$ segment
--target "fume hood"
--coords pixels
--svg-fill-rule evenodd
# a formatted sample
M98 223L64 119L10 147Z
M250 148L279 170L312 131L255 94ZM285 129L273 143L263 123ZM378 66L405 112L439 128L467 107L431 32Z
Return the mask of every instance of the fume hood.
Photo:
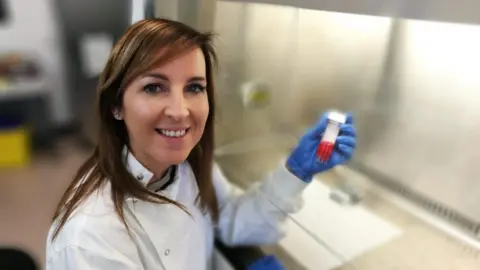
M359 132L359 150L351 166L373 176L383 184L388 186L475 234L480 227L480 215L475 198L480 188L474 179L480 173L471 162L478 160L477 148L467 146L480 131L474 120L480 111L473 106L480 101L475 89L480 87L476 72L480 57L477 49L480 45L480 2L472 0L450 1L365 0L361 1L267 0L229 0L219 2L215 30L220 32L219 46L224 54L225 86L229 93L220 95L221 102L229 103L230 107L223 112L230 121L247 124L234 133L235 127L226 121L222 130L230 139L220 136L219 140L229 141L239 137L280 130L289 130L299 136L303 127L315 120L319 110L333 107L356 111ZM275 90L273 106L263 111L246 111L240 114L242 107L232 93L241 83L258 77L269 82Z
M319 112L332 108L354 111L359 131L358 153L348 167L366 176L374 183L388 189L473 236L477 234L480 227L480 213L478 209L480 184L475 180L480 171L473 163L479 159L477 147L471 144L480 133L480 127L475 120L480 113L475 104L479 104L477 67L480 62L480 30L479 1L300 1L270 0L246 1L232 0L216 2L214 26L209 29L218 34L217 46L221 62L217 85L217 152L219 161L229 177L247 187L263 177L290 148L294 139L300 137L305 129L318 118ZM247 108L242 99L242 85L252 81L265 81L271 91L270 104L262 108ZM333 183L339 181L337 177L326 177ZM179 9L176 18L183 17Z

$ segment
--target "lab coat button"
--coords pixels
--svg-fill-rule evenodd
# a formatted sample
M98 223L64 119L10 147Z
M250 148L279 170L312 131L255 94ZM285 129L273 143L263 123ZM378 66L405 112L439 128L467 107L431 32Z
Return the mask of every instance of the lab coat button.
M137 180L143 180L144 177L143 174L139 174L136 176Z
M166 249L164 254L166 255L164 256L168 256L170 254L170 250L168 249Z

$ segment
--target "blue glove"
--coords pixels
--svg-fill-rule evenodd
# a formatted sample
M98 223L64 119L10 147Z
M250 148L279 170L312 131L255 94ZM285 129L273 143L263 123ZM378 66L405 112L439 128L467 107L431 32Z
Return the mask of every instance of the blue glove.
M262 258L254 262L249 266L247 270L285 270L284 266L281 263L275 256L271 255L263 257Z
M329 160L322 162L318 159L316 152L321 139L326 129L328 122L327 113L324 113L321 119L308 131L304 135L287 160L286 167L296 176L307 183L311 182L315 174L328 170L338 165L343 164L350 160L356 147L356 130L353 123L353 118L351 114L347 114L346 124L341 125L339 135L336 140L335 146Z

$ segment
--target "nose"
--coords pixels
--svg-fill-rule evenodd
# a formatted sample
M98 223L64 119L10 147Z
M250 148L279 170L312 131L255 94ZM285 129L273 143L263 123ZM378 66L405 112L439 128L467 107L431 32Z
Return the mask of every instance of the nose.
M187 100L185 98L183 94L183 91L172 91L165 111L165 114L172 119L177 121L182 120L189 116L189 112Z

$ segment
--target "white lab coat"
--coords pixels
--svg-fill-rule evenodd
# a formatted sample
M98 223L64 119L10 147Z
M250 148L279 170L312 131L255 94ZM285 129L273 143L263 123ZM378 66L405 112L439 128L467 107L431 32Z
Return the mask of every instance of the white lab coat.
M225 245L256 245L277 243L283 236L282 223L286 219L285 212L290 213L298 211L302 205L301 192L308 185L295 177L282 165L259 185L247 191L243 192L229 183L216 164L213 169L213 180L217 193L220 209L220 218L218 226L214 228L208 215L203 215L195 203L198 190L190 165L186 162L179 165L175 181L161 193L186 206L192 218L176 206L165 204L155 204L131 198L126 199L125 214L133 237L130 237L123 224L114 211L110 195L109 184L82 203L65 225L55 241L51 243L51 236L56 223L52 225L47 240L47 270L91 270L109 269L116 270L157 269L180 270L197 270L212 269L211 260L213 252L214 237L218 237ZM129 171L143 183L147 183L153 174L141 165L130 153L127 159Z

